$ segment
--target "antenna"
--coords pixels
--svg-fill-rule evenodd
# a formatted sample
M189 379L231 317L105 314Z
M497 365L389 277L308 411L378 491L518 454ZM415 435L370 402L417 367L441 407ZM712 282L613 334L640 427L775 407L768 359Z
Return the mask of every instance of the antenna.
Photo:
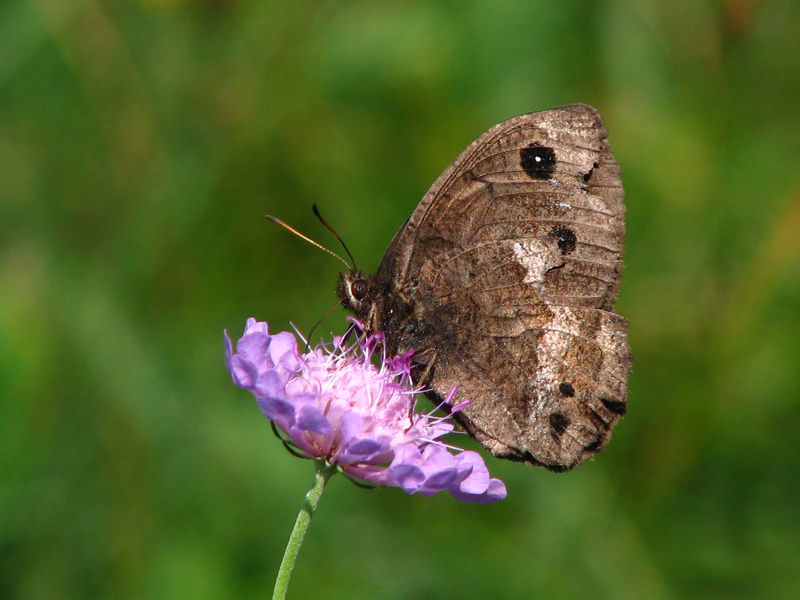
M357 269L356 268L356 262L353 256L347 247L343 240L339 235L333 228L333 227L326 222L321 215L321 214L315 202L312 205L312 210L318 219L335 237L340 243L349 257L353 264L353 270Z
M353 270L354 267L352 267L340 256L297 230L276 217L267 214L266 218L272 222L283 227L307 242L340 260L349 270ZM352 261L352 256L348 251L348 254ZM323 221L324 224L328 225Z
M266 218L272 222L283 227L292 233L316 247L340 260L350 271L354 271L356 267L354 258L339 235L322 217L315 203L312 206L312 210L319 220L336 238L341 244L353 264L352 267L340 256L297 230L278 218L267 214ZM308 335L304 340L307 349L310 350L309 341L313 333L322 322L329 317L334 310L343 303L339 299L336 304L327 311L324 316L319 319L310 330Z

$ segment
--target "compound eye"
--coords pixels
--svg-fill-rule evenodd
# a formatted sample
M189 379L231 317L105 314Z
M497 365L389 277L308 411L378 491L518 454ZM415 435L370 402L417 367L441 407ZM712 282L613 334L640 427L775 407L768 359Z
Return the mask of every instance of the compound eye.
M351 293L353 298L357 301L361 301L366 297L368 290L368 282L364 279L357 279L352 282L351 287Z

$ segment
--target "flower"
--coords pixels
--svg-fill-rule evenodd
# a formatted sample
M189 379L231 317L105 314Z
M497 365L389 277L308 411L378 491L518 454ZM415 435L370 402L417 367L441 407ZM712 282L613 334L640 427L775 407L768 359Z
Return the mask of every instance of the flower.
M295 448L298 455L310 458L323 458L351 478L375 484L401 487L407 492L428 496L446 489L458 500L476 503L489 503L506 498L506 489L501 480L491 478L482 457L476 452L462 450L453 455L439 438L454 429L446 419L414 411L416 393L411 380L411 353L383 360L378 368L370 360L381 336L363 336L356 346L348 346L342 337L335 337L332 344L322 344L304 354L299 353L295 336L287 331L270 336L267 323L250 318L234 352L232 342L225 331L226 364L235 384L253 393L261 410L286 436L285 442ZM451 408L452 413L468 403L459 403ZM444 402L451 404L455 388Z

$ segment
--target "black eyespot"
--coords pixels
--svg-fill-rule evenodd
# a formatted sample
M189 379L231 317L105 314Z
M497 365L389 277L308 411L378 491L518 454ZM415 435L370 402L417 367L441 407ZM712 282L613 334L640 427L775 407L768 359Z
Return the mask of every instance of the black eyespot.
M600 397L602 404L611 412L622 416L626 414L627 410L627 406L626 402L614 399L604 397Z
M555 169L556 163L555 153L553 149L548 147L543 146L537 142L533 143L520 151L520 164L529 177L533 179L546 180L550 178Z
M557 238L559 250L563 256L569 254L575 250L577 239L575 233L570 229L562 225L558 225L548 234L552 237Z
M559 386L559 390L561 394L566 397L573 397L575 394L575 389L570 383L566 382L562 382Z
M559 436L565 432L570 423L569 419L562 413L558 412L550 413L549 419L551 427L554 431Z
M357 279L352 282L351 287L351 293L353 298L357 301L361 301L366 297L369 287L368 282L364 279Z

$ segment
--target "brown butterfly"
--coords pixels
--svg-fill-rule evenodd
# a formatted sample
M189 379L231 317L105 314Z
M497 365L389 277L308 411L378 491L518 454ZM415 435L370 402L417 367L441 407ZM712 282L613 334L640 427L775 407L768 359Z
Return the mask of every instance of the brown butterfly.
M438 404L455 385L459 386L458 400L471 399L469 407L454 414L467 431L495 456L543 466L554 471L566 471L601 450L627 407L627 382L633 360L627 340L628 322L613 311L622 269L624 210L620 169L610 151L606 128L595 108L576 104L516 117L494 126L467 147L436 181L392 241L374 277L353 270L341 274L337 291L344 305L362 321L369 333L383 332L389 354L415 349L416 374Z

